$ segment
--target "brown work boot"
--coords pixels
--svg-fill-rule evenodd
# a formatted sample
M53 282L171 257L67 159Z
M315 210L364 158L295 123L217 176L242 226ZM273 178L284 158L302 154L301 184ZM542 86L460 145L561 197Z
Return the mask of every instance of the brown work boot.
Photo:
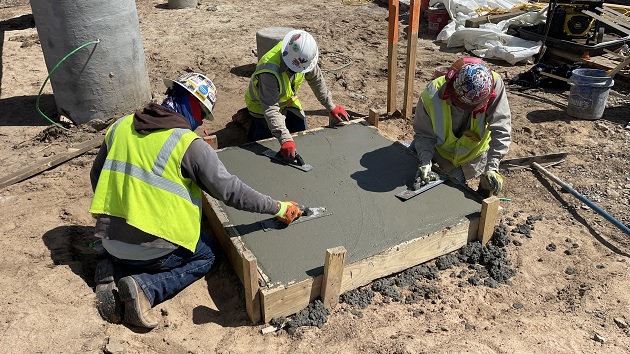
M124 302L125 306L124 317L124 322L131 325L152 329L158 325L158 322L153 315L151 311L152 306L149 300L137 283L131 276L127 276L120 279L118 283L118 287L120 295L120 299Z
M112 259L103 259L96 267L94 279L96 284L95 287L95 293L97 301L97 310L103 319L111 323L120 323L122 319L122 306L114 278L114 265Z

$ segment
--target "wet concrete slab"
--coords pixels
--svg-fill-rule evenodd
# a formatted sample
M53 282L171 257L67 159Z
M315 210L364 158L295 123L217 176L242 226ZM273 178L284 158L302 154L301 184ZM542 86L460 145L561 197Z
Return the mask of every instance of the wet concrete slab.
M415 156L402 146L386 138L373 128L357 123L338 128L326 128L295 137L298 152L313 169L307 172L276 163L261 153L268 148L279 150L279 143L274 140L223 149L217 152L227 169L255 189L280 200L293 200L306 206L327 208L331 215L293 225L280 230L264 231L260 223L268 216L241 211L221 204L223 210L246 246L257 257L258 265L273 284L289 284L322 274L326 249L343 245L347 251L345 263L349 264L379 253L389 248L425 235L437 232L467 219L478 217L482 201L474 192L448 181L413 198L403 202L394 195L406 189L413 181L418 162Z

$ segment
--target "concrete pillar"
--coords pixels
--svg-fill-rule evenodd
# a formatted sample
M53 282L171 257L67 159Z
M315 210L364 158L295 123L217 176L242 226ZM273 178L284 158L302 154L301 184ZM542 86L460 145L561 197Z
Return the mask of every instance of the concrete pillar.
M256 33L256 37L257 51L258 60L271 49L279 42L283 39L286 34L295 29L284 27L269 27L260 30Z
M137 14L135 0L54 0L30 0L31 5L46 64L49 72L69 53L82 45L91 41L100 40L98 44L88 46L76 52L59 65L50 78L58 112L66 116L76 124L82 124L94 119L106 120L127 114L149 102L151 98L151 92Z

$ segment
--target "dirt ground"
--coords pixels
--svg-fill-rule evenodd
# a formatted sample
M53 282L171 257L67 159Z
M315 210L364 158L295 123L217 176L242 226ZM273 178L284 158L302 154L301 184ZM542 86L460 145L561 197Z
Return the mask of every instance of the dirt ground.
M242 287L227 262L220 263L212 273L154 309L162 316L159 327L150 332L104 322L96 312L92 276L100 256L88 246L93 239L93 220L87 211L92 195L88 174L97 149L0 191L0 302L0 347L6 353L265 353L269 352L320 353L628 353L630 348L629 237L583 203L539 174L529 170L506 173L502 221L511 228L533 216L541 216L529 238L515 232L506 250L516 275L497 288L475 286L453 275L466 267L441 271L433 284L441 296L412 303L390 301L378 294L368 307L359 311L344 303L336 307L322 327L301 327L293 336L283 331L261 336L262 324L251 326L245 312ZM205 73L214 80L220 93L214 121L199 127L217 134L220 148L245 142L245 133L230 117L244 105L243 94L256 61L255 31L271 25L306 29L314 35L321 51L320 62L335 100L356 117L365 117L369 108L385 111L387 82L387 8L368 1L294 1L289 4L270 0L215 1L201 0L197 9L166 10L166 1L137 0L137 9L154 100L163 99L162 77L175 77L185 69ZM568 91L538 89L523 91L511 85L508 92L513 115L513 141L508 158L567 151L567 161L549 170L626 225L630 224L630 139L628 102L611 96L603 118L596 121L574 119L565 113ZM1 94L0 99L0 178L93 137L92 133L58 133L35 109L36 98L47 73L29 5L1 8L0 13ZM464 53L431 41L423 21L417 53L413 104L436 66L446 65ZM300 92L312 128L327 123L327 114L306 86ZM413 134L409 119L390 118L380 121L382 132L395 139L410 140ZM398 106L402 109L406 36L406 13L401 16L398 76ZM490 65L506 79L529 69L530 65L510 66L498 61ZM51 87L47 84L40 101L42 111L57 121Z

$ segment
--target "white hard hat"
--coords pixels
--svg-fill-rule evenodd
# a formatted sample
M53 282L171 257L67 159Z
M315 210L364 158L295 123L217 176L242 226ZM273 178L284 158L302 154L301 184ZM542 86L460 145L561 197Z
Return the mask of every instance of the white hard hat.
M185 89L199 100L202 105L201 106L209 120L213 120L214 118L212 111L216 101L216 87L210 79L203 75L198 73L187 73L182 75L176 80L164 79L163 81L167 88L172 88L174 83Z
M306 73L314 69L317 64L318 58L318 50L317 45L312 35L305 31L301 30L293 30L286 34L282 42L282 56L283 60L290 70L297 73Z

